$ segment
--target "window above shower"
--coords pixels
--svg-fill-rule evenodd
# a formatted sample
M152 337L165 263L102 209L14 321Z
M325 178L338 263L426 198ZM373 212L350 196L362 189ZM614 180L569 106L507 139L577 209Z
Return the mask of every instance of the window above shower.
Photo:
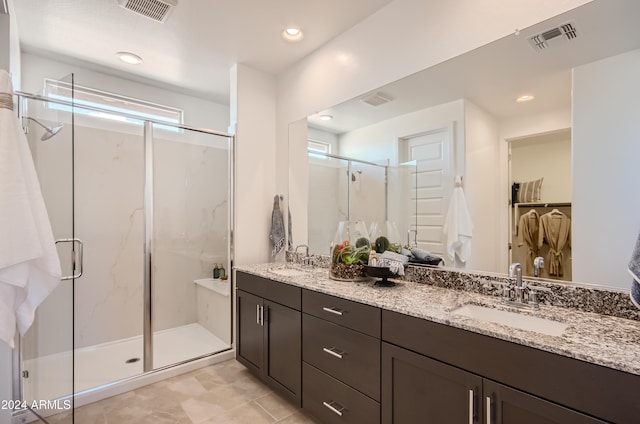
M48 108L63 111L71 111L71 104L73 100L74 110L76 114L84 115L126 123L141 125L147 120L177 125L183 124L184 112L179 109L117 94L69 83L45 78L44 89L44 96L64 102L62 103L48 102ZM171 131L179 131L177 127L157 125L157 128L162 128Z

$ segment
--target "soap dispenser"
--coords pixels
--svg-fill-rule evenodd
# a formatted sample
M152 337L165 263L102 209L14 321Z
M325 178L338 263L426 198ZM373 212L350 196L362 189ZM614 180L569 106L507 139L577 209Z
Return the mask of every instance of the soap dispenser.
M219 279L220 277L220 270L217 263L215 266L213 270L213 279Z
M225 278L226 280L226 271L223 265L224 264L219 264L219 278L224 280Z

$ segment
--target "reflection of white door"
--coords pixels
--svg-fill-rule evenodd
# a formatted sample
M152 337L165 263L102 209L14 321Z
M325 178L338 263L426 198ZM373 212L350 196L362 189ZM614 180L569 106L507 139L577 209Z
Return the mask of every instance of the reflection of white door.
M411 178L414 183L413 192L414 196L412 200L415 204L415 215L411 217L411 221L415 223L417 247L436 254L444 254L445 250L442 231L445 221L451 188L452 165L452 142L449 128L444 128L436 131L411 137L404 139L406 150L406 160L411 161L415 160L417 164L415 178Z

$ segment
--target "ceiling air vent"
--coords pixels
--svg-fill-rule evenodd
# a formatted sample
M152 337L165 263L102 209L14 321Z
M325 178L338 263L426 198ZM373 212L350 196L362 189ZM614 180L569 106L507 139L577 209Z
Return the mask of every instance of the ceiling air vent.
M554 43L562 41L570 41L575 39L578 35L575 24L573 23L567 23L555 28L550 29L544 32L531 37L529 40L534 49L538 51L547 49L550 45L550 43Z
M177 0L119 0L119 4L124 8L158 22L165 22L172 9L177 5Z
M361 101L372 106L379 106L392 100L392 99L385 95L379 92L375 93L361 99Z

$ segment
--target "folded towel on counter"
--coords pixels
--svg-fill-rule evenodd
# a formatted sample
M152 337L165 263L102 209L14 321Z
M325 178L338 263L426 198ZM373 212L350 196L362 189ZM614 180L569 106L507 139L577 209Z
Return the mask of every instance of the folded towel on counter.
M13 111L3 103L0 109L0 338L13 348L16 325L22 335L26 332L33 322L36 308L53 291L60 281L61 275L60 264L50 223L28 143L17 117ZM12 89L10 77L6 71L0 69L0 94L11 95Z
M413 248L411 251L412 256L409 260L409 262L430 264L431 265L438 265L445 260L441 257L433 254L427 251L417 248Z
M385 257L379 257L376 264L377 267L389 268L390 271L399 276L404 276L404 265L402 262Z
M640 308L640 235L639 235L628 266L628 269L633 278L631 285L631 291L630 293L632 302L634 303L636 307Z
M390 251L386 251L380 254L378 254L378 259L386 259L399 262L403 265L407 264L409 259L407 256Z

